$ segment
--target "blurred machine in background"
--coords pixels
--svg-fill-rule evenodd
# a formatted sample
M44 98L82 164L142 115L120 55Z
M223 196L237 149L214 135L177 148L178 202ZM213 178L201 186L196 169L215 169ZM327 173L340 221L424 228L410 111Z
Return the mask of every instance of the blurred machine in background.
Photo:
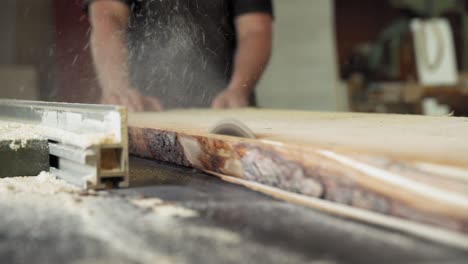
M373 25L360 24L362 31L372 32L346 49L340 44L340 40L345 41L347 36L339 33L346 30L340 27L345 27L352 32L357 32L356 24L346 25L338 21L343 18L337 15L337 35L340 61L341 77L347 80L350 107L352 111L440 115L452 114L457 115L468 115L468 91L463 72L467 64L464 59L467 55L465 35L466 5L465 1L435 1L431 0L411 1L399 0L401 1L388 1L378 8L381 18L376 18L378 22ZM345 4L337 1L337 12L345 13L357 12L345 7L351 3Z

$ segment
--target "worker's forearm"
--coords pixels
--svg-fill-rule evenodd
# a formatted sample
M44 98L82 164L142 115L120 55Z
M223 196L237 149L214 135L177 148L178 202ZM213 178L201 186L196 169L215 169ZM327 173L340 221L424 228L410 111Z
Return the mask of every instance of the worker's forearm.
M101 21L98 23L94 23L91 38L91 42L93 57L98 79L103 91L108 91L112 89L126 88L130 87L129 73L128 68L128 49L126 43L126 25L123 23L109 18L107 21Z
M271 53L271 34L259 32L261 33L255 33L245 36L238 41L238 46L234 60L234 66L232 78L228 88L248 94L249 94L253 91L265 68L269 60Z

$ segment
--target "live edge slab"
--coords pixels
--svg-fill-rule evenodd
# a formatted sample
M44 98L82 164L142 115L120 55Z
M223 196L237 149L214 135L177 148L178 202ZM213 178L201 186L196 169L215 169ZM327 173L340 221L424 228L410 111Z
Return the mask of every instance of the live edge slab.
M346 113L332 113L255 109L235 110L185 110L156 113L129 113L129 143L130 153L137 156L202 170L215 174L254 183L306 197L313 197L336 203L437 227L468 235L468 118ZM210 130L215 124L224 119L237 119L252 130L257 139L251 139L211 134Z

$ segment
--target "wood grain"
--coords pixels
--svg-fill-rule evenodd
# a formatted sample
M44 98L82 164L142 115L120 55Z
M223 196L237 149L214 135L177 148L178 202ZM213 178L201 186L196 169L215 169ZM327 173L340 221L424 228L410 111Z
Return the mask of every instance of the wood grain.
M243 109L226 111L196 110L175 111L162 113L136 113L129 116L130 154L239 178L278 188L290 192L326 200L461 232L468 233L468 128L468 118L342 113L321 113L289 111ZM256 134L256 140L211 134L207 132L218 121L230 118L241 120Z
M225 181L242 186L278 199L308 207L341 217L351 219L386 228L402 232L441 243L468 251L468 237L462 233L455 232L395 217L380 214L370 211L344 205L313 197L306 196L289 192L276 188L250 181L207 171L209 173L220 178Z

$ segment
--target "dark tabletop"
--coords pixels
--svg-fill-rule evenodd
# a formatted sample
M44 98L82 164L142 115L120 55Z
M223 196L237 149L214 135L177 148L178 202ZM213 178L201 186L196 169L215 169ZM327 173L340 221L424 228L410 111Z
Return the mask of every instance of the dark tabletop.
M74 195L70 198L64 194L36 195L34 201L23 200L21 195L0 199L0 258L4 263L260 263L465 263L468 253L406 235L329 215L310 209L276 200L235 185L223 182L217 178L187 169L131 157L131 170L132 188L87 194Z

